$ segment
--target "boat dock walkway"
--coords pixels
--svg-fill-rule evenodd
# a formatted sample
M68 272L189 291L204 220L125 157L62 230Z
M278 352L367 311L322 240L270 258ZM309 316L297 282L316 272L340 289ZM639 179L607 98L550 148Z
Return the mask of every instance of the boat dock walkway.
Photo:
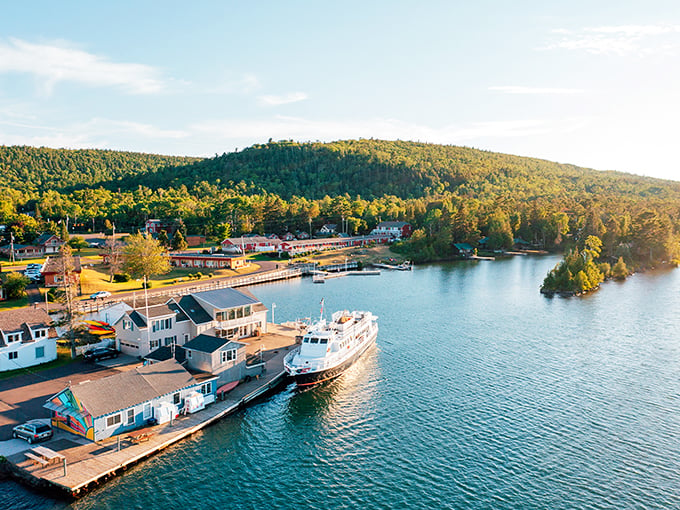
M60 463L37 463L28 455L31 445L27 445L27 450L7 456L14 477L30 485L76 497L122 472L133 465L234 412L276 387L288 378L283 368L283 359L295 341L296 329L278 326L276 335L281 338L264 339L271 349L265 362L266 372L258 379L242 383L225 395L224 400L218 400L197 413L181 416L173 421L145 429L142 440L133 433L125 433L96 443L57 429L53 438L42 445L59 456Z

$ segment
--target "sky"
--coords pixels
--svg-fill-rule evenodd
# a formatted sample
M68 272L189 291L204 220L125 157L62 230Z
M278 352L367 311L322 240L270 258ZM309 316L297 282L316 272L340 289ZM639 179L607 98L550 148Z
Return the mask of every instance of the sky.
M213 156L270 140L323 141L368 138L460 145L606 170L616 170L680 181L676 141L680 116L680 1L490 1L285 1L119 1L113 2L35 0L30 2L5 2L0 19L0 145L24 145L60 148L98 148L174 155Z

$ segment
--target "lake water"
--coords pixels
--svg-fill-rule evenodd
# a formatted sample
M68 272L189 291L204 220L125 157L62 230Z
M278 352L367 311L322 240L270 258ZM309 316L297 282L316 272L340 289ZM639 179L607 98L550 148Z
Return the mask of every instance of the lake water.
M464 262L417 267L413 272L385 272L375 277L346 277L315 285L308 279L251 288L269 308L274 301L276 322L317 315L322 296L328 312L340 309L367 309L380 316L377 346L340 378L324 386L300 393L291 387L228 418L143 463L68 507L78 509L179 509L202 508L249 509L344 508L513 508L679 508L680 500L680 270L671 270L635 275L624 283L606 282L598 292L582 298L544 298L538 288L547 271L559 260L554 257L518 257L498 262ZM0 508L61 509L66 504L33 494L10 482L1 482Z

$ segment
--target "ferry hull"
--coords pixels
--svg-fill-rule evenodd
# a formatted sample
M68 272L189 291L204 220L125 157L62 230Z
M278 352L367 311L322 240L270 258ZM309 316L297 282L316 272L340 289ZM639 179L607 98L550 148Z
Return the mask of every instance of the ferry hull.
M291 374L298 387L307 387L334 379L341 375L372 345L374 344L377 337L377 330L360 350L341 363L333 367L321 371L309 372L297 374Z

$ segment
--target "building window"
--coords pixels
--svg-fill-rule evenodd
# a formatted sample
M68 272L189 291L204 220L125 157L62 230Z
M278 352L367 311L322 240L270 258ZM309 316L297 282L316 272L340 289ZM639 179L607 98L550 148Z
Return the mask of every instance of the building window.
M200 388L200 392L205 395L210 394L211 392L211 382L210 382L203 384Z
M186 344L189 340L189 334L184 334L184 344Z
M152 407L150 403L146 403L144 404L143 413L143 419L146 420L152 417Z
M173 337L165 337L164 340L164 345L166 346L177 343L176 342L176 336L171 336Z
M236 349L232 349L230 350L222 351L221 354L221 359L222 363L224 363L230 361L234 361L236 358Z
M192 359L192 351L188 349L186 351L186 358L188 359Z
M18 351L12 351L14 352L9 352L8 355L9 360L13 360L18 358Z
M160 340L158 339L154 340L150 340L149 344L150 346L150 350L152 350L152 351L160 347Z
M34 332L34 336L36 339L41 338L45 338L47 335L47 330L43 329L39 329L41 330L35 330Z
M22 335L22 333L18 332L20 333L15 333L9 334L6 336L7 340L7 343L18 342L16 341L21 341Z
M123 329L126 330L133 330L133 324L131 320L126 320L123 320Z
M116 426L121 424L122 421L120 412L117 414L113 415L106 418L106 427L109 428Z
M173 402L175 405L179 405L180 403L180 393L178 392L173 395Z
M250 305L244 307L244 315L245 317L250 316L251 312L251 308Z
M172 319L170 318L165 318L167 319L154 320L152 323L152 331L157 332L155 331L160 331L173 328L172 327Z
M40 346L35 348L35 357L36 359L45 357L45 348L44 346Z
M129 409L127 412L127 425L133 425L135 416L134 407L133 409Z

